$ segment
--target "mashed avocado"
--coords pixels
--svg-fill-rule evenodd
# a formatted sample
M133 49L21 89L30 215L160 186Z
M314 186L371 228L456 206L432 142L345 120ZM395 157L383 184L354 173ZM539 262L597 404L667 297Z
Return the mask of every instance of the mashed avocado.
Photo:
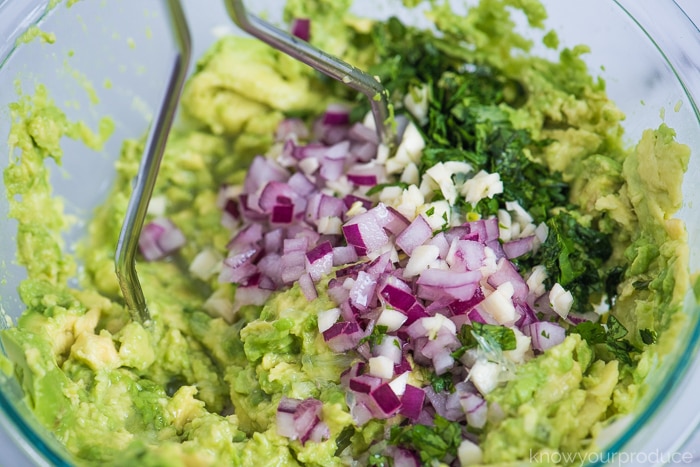
M10 146L22 154L5 170L4 181L13 219L18 220L17 259L29 272L19 291L27 308L15 327L1 332L3 347L36 417L79 459L95 465L342 465L354 459L385 466L390 427L404 421L402 416L356 424L340 376L359 359L356 351L332 352L319 329L319 314L337 306L328 295L329 276L318 282L319 298L309 301L298 283L283 291L250 296L247 287L218 281L218 269L232 236L217 200L223 187L241 185L253 156L280 150L274 139L275 128L289 116L311 119L332 102L352 103L354 96L311 73L309 69L253 40L229 37L218 41L199 61L181 100L186 120L170 137L149 217L168 216L188 241L177 253L161 261L139 261L138 271L154 322L149 328L133 321L122 301L113 268L115 247L144 141L125 141L116 169L116 180L108 202L96 211L77 258L66 253L60 234L67 226L60 199L52 196L45 159L61 160L60 140L64 135L98 148L112 131L106 118L96 132L69 120L41 87L14 105ZM479 441L479 459L460 454L463 463L498 464L529 461L534 453L570 453L598 449L594 437L618 415L630 413L645 393L644 378L661 366L684 319L679 310L689 284L684 224L671 217L681 204L680 181L688 164L689 148L674 142L674 131L664 126L646 132L632 151L621 145L621 112L606 98L604 83L591 79L579 57L586 49L562 50L558 64L523 55L531 45L514 31L506 13L511 6L524 9L530 26L540 27L546 15L538 2L490 0L472 9L464 21L436 6L430 15L448 40L458 37L475 45L463 59L497 69L502 102L497 112L468 95L454 115L478 109L477 131L488 131L494 121L505 122L514 139L528 135L527 156L561 178L575 207L553 209L548 216L566 210L579 225L597 230L610 237L610 252L600 269L616 271L617 287L614 320L605 315L608 331L616 322L625 333L606 339L578 327L559 344L533 358L531 352L485 398L489 406L488 422L469 436ZM340 14L347 2L287 2L286 18L314 16L312 38L324 49L368 69L381 53L382 43L368 48L372 23ZM328 436L317 442L303 442L280 435L276 414L282 398L320 400ZM216 259L208 271L193 273L191 265L204 252ZM410 384L437 386L428 371L415 371ZM486 201L469 213L477 217L492 209ZM462 435L446 450L455 457ZM400 81L399 65L386 72ZM79 273L80 290L68 285ZM439 86L450 90L449 72ZM432 216L438 201L423 213ZM599 289L590 298L604 298ZM546 43L557 45L550 33Z

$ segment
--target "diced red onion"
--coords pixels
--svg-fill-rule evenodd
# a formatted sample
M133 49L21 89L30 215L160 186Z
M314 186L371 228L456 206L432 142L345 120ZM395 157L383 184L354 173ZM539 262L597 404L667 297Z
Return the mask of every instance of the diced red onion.
M507 282L511 283L514 291L512 300L524 302L527 298L529 292L529 288L526 282L519 273L513 264L507 258L501 258L497 264L497 270L488 277L487 282L495 288Z
M423 408L425 397L425 392L421 389L407 383L403 396L401 398L401 404L400 413L410 419L417 420Z
M310 39L310 32L311 20L308 18L296 18L292 20L291 30L291 34L296 37L300 39L308 42Z
M244 192L248 194L255 193L268 182L272 181L285 182L290 176L289 172L272 160L262 156L257 156L253 158L248 169L244 183Z
M279 123L275 132L275 141L281 142L291 138L297 138L306 139L309 135L308 127L301 119L295 118L286 118Z
M531 337L533 349L538 350L543 352L561 343L565 338L565 332L564 328L555 323L543 321L539 321L529 325L523 329L523 333Z
M532 251L535 244L535 235L530 236L521 238L507 242L503 243L502 247L507 258L510 259L517 258L526 254Z
M306 299L310 302L318 298L318 294L316 290L314 282L310 274L306 273L301 275L298 280L301 289Z
M353 263L358 260L358 256L356 251L354 247L350 246L339 246L333 248L333 266L340 266L340 265Z
M360 340L365 335L356 322L339 322L336 323L323 333L324 338L329 347L335 352L344 352L356 348Z
M410 255L415 247L421 245L432 237L432 229L425 218L421 214L417 218L396 237L396 245L400 247L405 252Z
M330 104L323 115L322 120L323 124L328 125L346 125L349 123L350 113L349 109L346 106L338 104Z
M330 242L327 241L318 245L306 253L306 260L305 262L306 270L312 280L315 282L319 281L322 277L331 273L333 265L333 250Z
M348 244L354 246L358 254L362 256L377 250L387 243L389 239L383 228L377 224L375 216L370 211L358 215L342 226L342 230Z
M147 261L152 261L164 258L185 245L186 240L183 234L170 220L163 218L158 218L146 224L143 228L139 238L139 247L142 254Z
M486 424L488 408L485 400L479 395L474 393L462 394L460 400L463 410L466 415L467 423L475 428L481 429Z
M372 391L370 395L381 412L377 418L388 418L397 413L401 406L401 401L388 383L383 383Z

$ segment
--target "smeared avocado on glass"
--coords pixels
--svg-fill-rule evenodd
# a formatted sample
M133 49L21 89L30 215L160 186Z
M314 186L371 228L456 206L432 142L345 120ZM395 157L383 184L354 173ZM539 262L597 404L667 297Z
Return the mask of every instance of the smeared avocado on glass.
M439 4L429 13L440 35L405 26L396 19L376 23L346 15L347 2L287 2L287 20L311 17L311 42L378 76L390 94L399 141L395 148L378 145L365 99L250 38L222 38L200 60L182 95L183 121L171 134L144 232L138 271L154 322L146 326L134 321L123 303L113 269L116 243L144 141L124 142L111 196L96 212L76 258L66 253L60 234L67 224L60 200L52 196L45 159L61 160L60 137L67 136L98 148L111 131L107 119L97 132L69 121L42 88L14 105L10 145L22 153L3 173L11 214L18 222L18 260L29 272L19 291L27 308L15 327L1 332L2 343L31 410L79 460L98 465L382 465L405 464L485 465L530 461L540 453L578 453L600 448L596 438L604 427L632 411L645 393L644 379L661 365L684 319L680 308L689 283L684 224L672 217L681 205L680 185L690 154L666 125L646 132L632 149L622 144L622 114L606 96L604 82L590 76L581 58L587 48L561 49L558 63L526 55L531 44L513 31L508 9L522 8L531 27L541 27L546 15L539 2L482 1L461 18ZM549 32L546 43L556 49L556 34ZM165 248L162 233L175 235ZM68 284L78 274L80 289Z

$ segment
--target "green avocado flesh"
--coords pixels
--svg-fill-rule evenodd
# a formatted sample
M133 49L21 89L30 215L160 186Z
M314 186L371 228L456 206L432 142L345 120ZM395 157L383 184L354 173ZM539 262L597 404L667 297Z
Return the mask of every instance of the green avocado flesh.
M16 154L3 174L11 218L17 220L17 260L28 272L18 291L26 308L15 326L0 332L6 354L3 364L22 386L27 406L82 465L198 466L215 465L344 465L352 463L391 465L383 453L392 443L388 433L406 420L401 415L357 426L350 413L340 375L360 358L355 352L331 352L319 330L318 313L337 306L325 292L329 278L321 280L319 298L309 302L297 283L254 304L245 302L236 285L192 274L189 266L202 251L223 259L233 232L222 223L217 198L221 186L241 184L252 159L273 149L275 129L287 117L315 118L332 102L355 103L352 95L293 60L252 39L226 36L215 43L199 60L182 96L183 119L170 136L152 201L184 234L187 244L166 259L148 262L139 258L137 269L153 320L149 326L133 321L123 302L114 270L114 251L145 141L124 141L111 194L89 221L88 234L72 256L61 238L69 223L61 199L51 192L48 158L60 164L64 136L99 150L115 126L107 117L95 131L68 118L41 86L12 105L11 154ZM612 316L626 331L624 339L596 341L584 332L568 332L564 342L515 366L510 377L485 396L490 412L486 426L467 435L480 447L477 459L455 444L435 464L458 457L464 465L507 465L554 458L543 454L597 451L608 440L599 438L607 425L634 411L648 391L646 381L661 368L687 320L681 309L690 283L685 225L671 216L681 207L681 182L691 153L665 124L647 131L632 149L622 144L622 113L606 95L604 83L591 77L581 57L587 48L562 49L556 64L527 54L530 44L513 30L509 9L521 8L532 27L541 27L547 15L538 1L483 0L463 17L451 13L446 5L435 3L428 15L447 40L461 37L463 61L498 70L501 81L516 83L521 102L505 96L498 108L513 132L524 131L537 143L527 147L528 157L562 177L575 221L607 234L611 248L605 267L622 266ZM346 14L348 1L288 0L285 18L313 17L312 43L366 70L376 65L382 54L373 40L374 22ZM281 398L321 400L329 437L319 442L292 441L278 433L276 414ZM410 382L418 386L430 385L428 372L416 370ZM421 455L432 451L416 442L400 445ZM557 48L556 34L545 35L545 44ZM480 103L465 98L465 107L476 109ZM69 285L78 276L80 288Z

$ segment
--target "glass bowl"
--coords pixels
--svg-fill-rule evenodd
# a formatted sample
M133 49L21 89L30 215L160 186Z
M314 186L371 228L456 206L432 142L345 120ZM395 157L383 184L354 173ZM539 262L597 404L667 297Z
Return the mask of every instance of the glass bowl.
M104 150L98 154L70 140L62 141L65 154L62 167L54 167L51 180L56 193L65 199L66 211L79 220L66 236L69 247L84 234L85 220L104 199L112 179L114 161L124 139L143 136L159 103L176 54L163 2L138 2L134 0L111 0L107 2L77 2L69 8L62 3L50 10L47 0L0 0L0 37L6 38L0 47L0 138L7 142L11 118L7 104L18 100L14 88L31 95L36 84L43 83L70 118L83 120L94 128L101 116L110 115L117 125ZM584 57L593 73L605 79L609 95L627 115L624 125L629 145L638 140L643 130L666 123L677 132L677 140L690 146L693 152L683 186L684 204L678 216L686 222L691 249L690 262L693 278L700 270L700 187L694 178L700 171L700 123L697 105L700 100L700 32L672 0L591 0L584 2L569 0L544 1L549 15L546 28L556 30L563 45L588 44L592 52ZM697 357L700 309L690 292L686 301L687 324L673 351L665 357L648 381L648 392L638 410L613 425L598 440L602 452L585 460L591 465L635 455L630 465L651 465L668 455L693 455L693 447L690 443L700 422L700 401L692 391L700 385L700 361ZM22 391L16 381L3 375L0 379L0 419L8 437L3 441L9 449L21 450L22 458L38 465L72 465L71 457L36 420L24 403ZM3 326L10 326L24 310L15 289L26 273L14 263L16 222L7 219L8 202L0 195L0 307ZM235 31L220 0L188 0L183 2L193 36L193 63L220 34ZM357 0L353 8L362 13L372 9L380 17L395 12L401 2L388 0L367 8L371 1ZM280 18L278 2L259 2L255 9L269 12L268 18L274 22ZM17 39L33 33L35 24L56 37L46 36L16 46ZM532 53L552 56L552 50L536 46ZM10 156L4 149L0 165L3 170ZM415 12L402 19L420 21Z

